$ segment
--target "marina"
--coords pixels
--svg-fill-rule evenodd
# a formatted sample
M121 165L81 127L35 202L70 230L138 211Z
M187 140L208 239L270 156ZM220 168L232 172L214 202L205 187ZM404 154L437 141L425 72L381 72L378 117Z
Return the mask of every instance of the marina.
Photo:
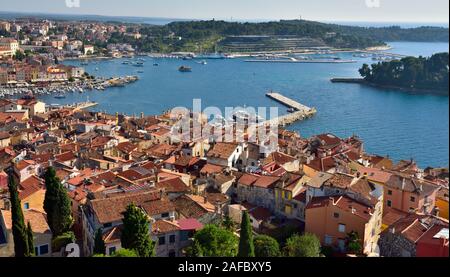
M328 132L344 137L356 133L365 140L368 151L382 155L389 153L394 160L412 156L421 164L426 166L448 164L448 117L441 116L448 113L448 98L440 95L402 93L391 89L366 86L341 84L329 82L331 78L338 77L360 78L357 70L365 63L371 63L371 56L364 58L353 58L354 51L344 53L325 53L324 56L338 56L342 59L356 59L358 63L336 64L299 64L295 66L284 63L245 63L243 58L216 60L208 60L208 65L204 66L192 61L184 61L174 58L146 58L145 74L139 74L139 82L123 87L110 88L105 91L87 90L83 93L66 93L66 99L55 99L52 95L42 94L37 97L46 103L57 103L62 105L86 101L86 94L99 105L91 109L106 111L113 114L117 111L128 114L139 113L144 111L146 115L158 114L173 107L191 107L193 99L201 99L204 106L216 106L221 109L243 105L259 107L279 107L279 116L288 116L288 107L264 95L272 89L287 97L316 108L318 113L310 119L293 122L287 129L299 132L305 137L324 132ZM388 51L410 56L425 56L448 49L448 43L406 43L389 43L394 48ZM135 75L138 68L121 63L129 58L100 61L98 65L90 64L85 71L92 72L95 67L99 67L98 77L124 76ZM177 71L181 65L191 66L194 72L185 76ZM79 66L79 61L64 62L70 65ZM433 127L432 122L441 121L440 128ZM429 144L430 140L434 140L439 147ZM419 147L428 151L415 151ZM377 128L367 127L373 125L377 122ZM412 124L418 128L409 128Z

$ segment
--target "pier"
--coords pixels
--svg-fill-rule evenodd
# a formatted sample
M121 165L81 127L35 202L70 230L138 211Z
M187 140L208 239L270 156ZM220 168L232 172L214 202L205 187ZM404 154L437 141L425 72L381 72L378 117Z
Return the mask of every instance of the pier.
M99 104L96 102L91 101L87 101L85 102L76 103L65 105L55 105L57 104L52 105L48 105L47 108L48 110L61 109L73 109L73 111L79 111L87 109L93 107L97 106Z
M313 116L318 112L315 108L311 108L296 101L275 92L271 92L266 94L266 96L290 108L295 110L295 111L286 115L280 116L277 118L265 122L265 124L268 124L276 122L280 126L284 126L289 125L297 121L303 120Z

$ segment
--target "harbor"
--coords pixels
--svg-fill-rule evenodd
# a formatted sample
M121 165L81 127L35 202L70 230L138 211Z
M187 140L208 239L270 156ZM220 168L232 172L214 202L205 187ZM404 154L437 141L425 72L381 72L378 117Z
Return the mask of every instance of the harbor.
M54 95L55 98L65 98L68 93L82 93L88 90L93 90L102 91L110 87L123 87L128 84L135 82L139 80L139 76L125 76L123 77L101 78L80 80L73 82L66 81L62 82L46 83L36 83L30 84L26 83L22 84L13 84L1 87L0 88L0 97L11 97L17 95L28 95L32 96L47 95Z

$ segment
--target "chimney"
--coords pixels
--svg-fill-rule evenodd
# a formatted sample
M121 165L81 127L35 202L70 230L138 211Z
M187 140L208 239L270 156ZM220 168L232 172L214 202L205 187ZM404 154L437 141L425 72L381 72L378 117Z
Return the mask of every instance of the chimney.
M390 230L391 233L394 234L395 234L395 230L396 232L395 227L392 227Z
M402 178L402 190L404 190L406 182L405 178Z
M141 119L144 119L144 112L141 112Z

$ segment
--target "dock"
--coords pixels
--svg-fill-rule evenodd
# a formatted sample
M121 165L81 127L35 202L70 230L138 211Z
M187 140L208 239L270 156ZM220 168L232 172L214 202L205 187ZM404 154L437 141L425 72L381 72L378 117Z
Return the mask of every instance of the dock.
M280 126L284 126L289 125L298 121L304 120L313 116L317 113L317 109L309 107L289 98L284 96L279 93L274 92L266 93L266 96L290 108L296 110L293 112L265 122L265 124L268 124L276 122Z

